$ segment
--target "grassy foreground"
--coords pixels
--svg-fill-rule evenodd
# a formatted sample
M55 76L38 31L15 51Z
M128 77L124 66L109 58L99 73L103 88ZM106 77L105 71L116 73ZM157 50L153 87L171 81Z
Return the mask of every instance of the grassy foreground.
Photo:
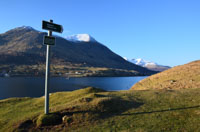
M51 114L47 117L43 116L44 102L44 97L38 98L13 98L2 100L0 100L0 132L15 131L55 131L81 131L79 132L87 131L117 131L130 132L134 131L139 132L153 131L151 132L164 131L200 131L200 89L163 90L140 90L138 91L134 90L115 92L108 92L90 87L87 88L70 92L61 92L50 94L50 110ZM57 122L51 122L50 120L54 121L57 120Z

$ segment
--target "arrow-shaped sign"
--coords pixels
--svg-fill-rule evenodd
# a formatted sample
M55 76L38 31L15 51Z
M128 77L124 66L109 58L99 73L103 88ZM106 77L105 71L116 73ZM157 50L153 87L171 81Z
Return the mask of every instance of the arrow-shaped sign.
M42 29L48 30L60 33L64 32L63 31L63 27L60 25L49 22L45 21L42 21Z

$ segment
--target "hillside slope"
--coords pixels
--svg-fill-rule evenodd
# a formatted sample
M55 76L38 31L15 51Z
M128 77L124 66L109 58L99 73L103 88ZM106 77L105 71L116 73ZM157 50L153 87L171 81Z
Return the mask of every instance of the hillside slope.
M96 41L82 42L77 42L69 41L63 38L56 36L56 46L52 46L51 51L51 63L57 65L66 65L74 67L74 66L79 67L100 67L120 69L133 70L143 75L147 75L155 73L145 68L136 65L126 61L121 57L113 52L105 46ZM40 32L30 27L18 27L0 35L0 64L7 65L32 65L45 64L45 58L46 46L42 44L43 42L43 37L47 33Z
M13 98L2 100L0 100L0 132L30 132L58 132L83 132L87 131L92 132L103 131L115 131L145 132L149 131L156 132L164 131L166 132L189 131L193 132L196 131L200 131L199 121L200 122L199 114L200 115L199 105L200 99L199 95L200 93L200 89L186 89L170 91L168 90L147 90L143 91L139 90L133 90L113 92L108 92L89 87L89 88L82 89L70 92L64 92L52 93L50 96L50 114L46 116L44 114L44 97L36 98Z
M165 71L151 76L135 84L131 89L137 90L156 89L177 89L196 88L200 88L200 60L183 65L175 67Z

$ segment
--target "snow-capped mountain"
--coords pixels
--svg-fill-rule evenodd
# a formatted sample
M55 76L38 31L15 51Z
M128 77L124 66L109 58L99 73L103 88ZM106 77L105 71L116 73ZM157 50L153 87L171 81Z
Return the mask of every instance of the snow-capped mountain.
M125 56L124 59L130 62L135 64L146 68L154 71L162 71L166 70L170 68L169 66L165 66L157 64L157 63L145 60L140 58L136 59L127 59Z
M88 34L78 34L74 35L68 36L65 38L70 41L77 42L96 42L96 40Z
M131 62L138 65L145 67L151 65L159 65L154 62L149 61L139 58L137 59L133 59L129 61Z
M64 65L68 64L73 67L97 67L119 69L130 70L134 70L136 73L128 73L120 72L115 74L126 75L150 75L156 73L140 66L135 65L128 62L112 51L106 46L96 41L89 35L85 34L86 35L75 35L73 39L79 42L74 42L66 40L67 39L62 37L56 36L56 44L57 42L56 49L52 47L51 54L51 63L54 65ZM46 45L41 44L43 43L44 34L45 36L47 31L43 32L37 31L30 27L22 26L8 31L4 33L0 34L0 64L13 66L14 65L27 65L44 64L45 61Z

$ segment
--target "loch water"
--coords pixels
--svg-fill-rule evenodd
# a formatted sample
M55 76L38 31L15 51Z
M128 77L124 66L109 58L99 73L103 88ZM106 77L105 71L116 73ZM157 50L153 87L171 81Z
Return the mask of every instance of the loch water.
M126 90L130 89L134 84L143 79L147 77L145 76L139 77L88 77L76 78L72 78L54 77L50 78L50 87L49 89L50 93L62 91L71 91L83 88L90 86L102 89L109 91L113 91ZM4 99L12 97L39 97L44 96L44 93L45 81L44 77L0 77L0 99Z

